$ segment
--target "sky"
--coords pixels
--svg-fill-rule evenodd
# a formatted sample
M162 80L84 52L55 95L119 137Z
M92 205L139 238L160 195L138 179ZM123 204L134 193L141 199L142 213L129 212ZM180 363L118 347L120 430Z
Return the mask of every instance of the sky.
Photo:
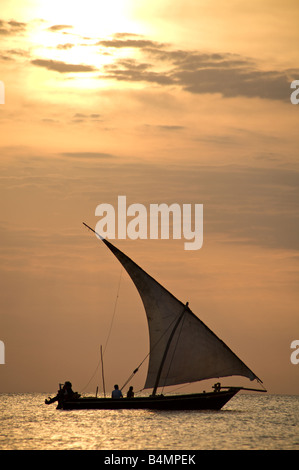
M0 79L5 88L5 103L0 105L0 176L1 180L0 255L0 339L5 344L5 364L0 364L0 392L55 392L59 383L70 380L77 392L101 390L100 346L104 352L105 383L109 393L115 383L123 384L148 353L148 332L143 306L134 285L112 254L82 223L95 227L99 219L95 214L98 204L111 204L117 212L118 196L126 196L127 204L139 203L149 208L151 204L203 204L203 246L197 250L185 250L183 239L115 239L113 243L181 300L253 370L269 393L299 394L299 364L291 363L291 343L299 338L298 299L298 183L299 179L298 142L299 107L290 102L291 82L299 79L298 42L299 9L297 0L228 0L224 3L217 0L140 0L85 1L1 0L0 31ZM146 370L136 375L132 384L137 391L143 387ZM252 386L235 376L231 383ZM205 385L197 383L199 392Z

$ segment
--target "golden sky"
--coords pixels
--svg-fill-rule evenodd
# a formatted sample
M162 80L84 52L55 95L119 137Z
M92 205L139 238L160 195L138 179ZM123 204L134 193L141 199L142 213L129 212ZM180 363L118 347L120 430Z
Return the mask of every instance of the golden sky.
M0 31L0 79L5 85L5 104L0 104L1 166L0 272L1 280L0 340L5 343L6 363L0 366L0 392L36 391L53 392L60 381L71 380L76 390L94 390L101 382L98 364L101 344L105 346L113 316L121 270L111 253L82 226L83 221L95 228L97 204L109 203L117 207L117 196L126 195L128 203L204 204L204 244L199 251L185 251L182 240L115 240L115 244L194 311L263 381L270 393L299 394L299 366L291 363L291 342L299 337L298 304L298 120L299 107L290 103L291 81L299 79L298 44L299 9L297 0L254 0L250 2L209 0L140 0L85 1L1 0ZM142 304L128 276L122 273L113 327L105 353L106 382L108 390L116 383L123 383L148 352L147 326ZM143 373L133 384L136 389L143 387Z

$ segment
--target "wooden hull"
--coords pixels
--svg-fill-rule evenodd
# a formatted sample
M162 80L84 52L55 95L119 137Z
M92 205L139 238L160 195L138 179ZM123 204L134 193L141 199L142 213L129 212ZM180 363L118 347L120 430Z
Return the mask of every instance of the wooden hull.
M127 398L116 399L108 398L83 397L74 400L64 401L58 404L57 408L65 410L83 410L92 409L107 410L130 409L170 410L220 410L241 388L233 388L226 391L182 395L164 396L158 395L154 397L136 397L131 399Z

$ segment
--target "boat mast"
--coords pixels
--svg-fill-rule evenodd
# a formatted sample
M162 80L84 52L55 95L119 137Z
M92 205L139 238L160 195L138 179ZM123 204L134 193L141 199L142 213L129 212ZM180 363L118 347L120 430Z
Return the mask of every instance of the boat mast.
M102 370L102 374L103 388L104 396L106 399L105 387L104 372L103 357L102 348L102 344L100 349L101 351L101 360Z
M169 348L173 338L174 334L186 311L189 303L187 302L182 312L177 320L171 333L168 340L162 359L157 375L157 376L153 391L152 396L155 396L159 383L160 378L162 371L167 355Z

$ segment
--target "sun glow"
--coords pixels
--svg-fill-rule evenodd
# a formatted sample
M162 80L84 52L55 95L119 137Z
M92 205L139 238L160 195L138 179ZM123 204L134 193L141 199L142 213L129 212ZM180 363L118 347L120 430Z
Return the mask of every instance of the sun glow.
M76 1L66 0L62 2L56 0L49 2L43 0L34 7L34 16L41 19L38 27L32 30L30 39L36 59L40 61L54 61L58 68L60 64L81 65L90 69L86 72L76 74L73 81L65 80L66 76L71 77L72 73L61 73L61 86L65 86L67 81L71 87L80 85L80 88L101 87L103 82L98 77L102 74L101 69L123 55L125 51L121 50L102 48L99 42L111 38L116 34L139 34L138 24L131 19L132 8L130 0L112 0L108 2L101 0L87 0L83 3Z
M131 18L130 0L111 0L107 1L99 0L86 0L83 2L75 0L65 0L62 2L58 0L54 0L50 2L43 0L37 5L35 14L39 17L54 25L65 25L69 26L69 32L88 38L94 38L105 37L116 32L133 32L137 33L138 26Z

